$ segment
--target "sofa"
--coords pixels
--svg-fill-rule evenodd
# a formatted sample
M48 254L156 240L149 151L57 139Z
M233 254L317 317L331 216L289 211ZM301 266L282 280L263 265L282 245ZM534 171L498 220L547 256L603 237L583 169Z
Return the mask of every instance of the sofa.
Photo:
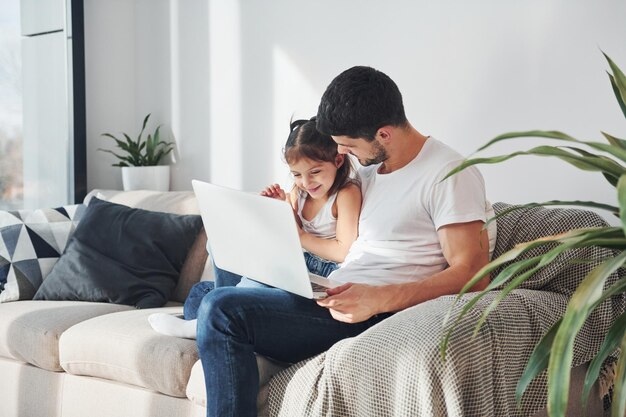
M504 415L545 416L545 376L537 379L524 398L521 408L517 408L511 391L536 341L561 314L576 279L561 288L563 274L573 274L566 268L559 271L551 271L510 296L491 315L476 338L470 337L477 316L471 314L459 325L451 344L447 361L443 364L437 355L443 317L454 301L454 297L444 297L398 313L358 337L339 342L328 351L297 364L285 364L261 357L257 358L261 380L258 402L259 415L441 416ZM122 416L145 417L177 417L204 416L206 397L202 368L194 341L157 334L149 325L147 317L155 311L182 315L182 304L191 286L200 280L212 280L212 268L206 252L206 233L200 232L190 248L169 301L163 307L139 309L129 305L96 302L27 300L0 303L0 417L101 417ZM499 220L496 253L501 253L519 241L536 236L536 230L548 232L579 225L557 221L562 218L582 219L583 226L602 224L599 218L573 210L552 210L540 208L506 222ZM111 202L152 211L183 214L198 214L198 208L192 192L167 192L94 190L85 198L85 205L95 196ZM592 317L582 332L575 354L570 415L581 415L579 392L587 363L596 351L609 322L624 310L624 296L612 300L600 317ZM605 395L611 382L608 370L592 392L589 415L602 415L608 408ZM509 332L516 325L528 333ZM502 342L506 337L513 338L512 347ZM536 219L550 226L543 231ZM535 216L530 222L522 223L524 217ZM600 252L578 255L605 256ZM507 205L496 205L496 210L503 210ZM476 357L470 353L479 345ZM515 314L505 313L508 306Z

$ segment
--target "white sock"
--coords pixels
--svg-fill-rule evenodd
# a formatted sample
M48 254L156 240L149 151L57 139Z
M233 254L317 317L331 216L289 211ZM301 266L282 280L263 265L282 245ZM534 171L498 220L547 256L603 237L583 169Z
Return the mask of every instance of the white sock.
M166 335L190 339L196 339L197 330L196 332L197 320L185 320L175 315L163 313L154 313L149 316L148 320L153 329L158 332Z

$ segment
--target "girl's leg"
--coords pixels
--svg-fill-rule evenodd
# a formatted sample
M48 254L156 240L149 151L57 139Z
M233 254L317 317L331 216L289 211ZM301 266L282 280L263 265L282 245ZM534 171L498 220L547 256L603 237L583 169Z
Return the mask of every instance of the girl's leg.
M339 267L337 263L330 261L326 260L308 252L304 252L305 261L308 269L311 273L324 277L328 277L328 275Z
M196 339L197 327L197 319L189 320L185 320L175 315L163 313L154 313L149 316L148 320L152 328L159 333L170 336L191 339Z
M226 271L214 266L214 281L201 281L195 284L191 289L184 303L184 318L187 320L191 320L196 318L198 309L203 298L211 291L215 288L229 286L236 286L242 280L242 276Z
M193 339L196 339L196 318L198 310L204 296L214 289L214 283L211 281L200 281L192 287L185 301L183 309L184 315L184 319L172 314L160 313L156 313L149 316L148 320L153 329L159 333L171 336Z
M236 285L236 287L241 288L271 288L271 287L267 285L257 281L255 281L251 279L246 277L242 277L240 282Z
M215 266L214 267L214 272L215 288L231 286L236 286L241 280L243 276L227 271L223 270Z
M190 291L185 301L184 306L184 318L187 320L191 320L196 318L198 309L204 296L214 289L215 286L213 281L200 281L193 286Z
M149 316L148 320L153 329L159 333L171 336L192 339L196 339L197 315L198 309L204 297L216 287L233 286L241 284L247 286L261 286L263 285L247 279L233 273L214 267L215 275L215 282L211 281L201 281L195 284L191 289L185 301L183 309L183 319L175 315L163 313L156 313Z

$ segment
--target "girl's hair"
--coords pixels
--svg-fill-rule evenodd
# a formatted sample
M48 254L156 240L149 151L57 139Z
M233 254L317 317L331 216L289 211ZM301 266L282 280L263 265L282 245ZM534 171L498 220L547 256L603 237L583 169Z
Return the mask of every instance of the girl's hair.
M320 133L316 128L316 116L308 120L298 120L290 122L290 133L283 150L283 154L284 158L287 163L294 163L303 158L307 158L314 161L329 162L335 164L336 156L338 155L337 146L331 136ZM351 175L353 168L349 158L345 157L342 165L338 168L335 180L329 190L328 194L332 195L348 184L352 182Z

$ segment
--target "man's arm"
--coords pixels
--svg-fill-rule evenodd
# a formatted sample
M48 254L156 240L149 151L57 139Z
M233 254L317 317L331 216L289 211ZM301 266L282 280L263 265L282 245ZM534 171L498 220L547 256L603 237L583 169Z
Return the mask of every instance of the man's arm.
M396 312L443 295L458 294L463 287L489 260L489 242L486 230L482 231L483 221L445 225L437 231L444 255L449 267L439 273L415 282L378 286L348 283L328 290L329 298L317 301L320 306L328 308L334 318L340 321L351 323L364 321L379 313ZM473 287L474 291L483 290L488 284L490 278L486 277Z

